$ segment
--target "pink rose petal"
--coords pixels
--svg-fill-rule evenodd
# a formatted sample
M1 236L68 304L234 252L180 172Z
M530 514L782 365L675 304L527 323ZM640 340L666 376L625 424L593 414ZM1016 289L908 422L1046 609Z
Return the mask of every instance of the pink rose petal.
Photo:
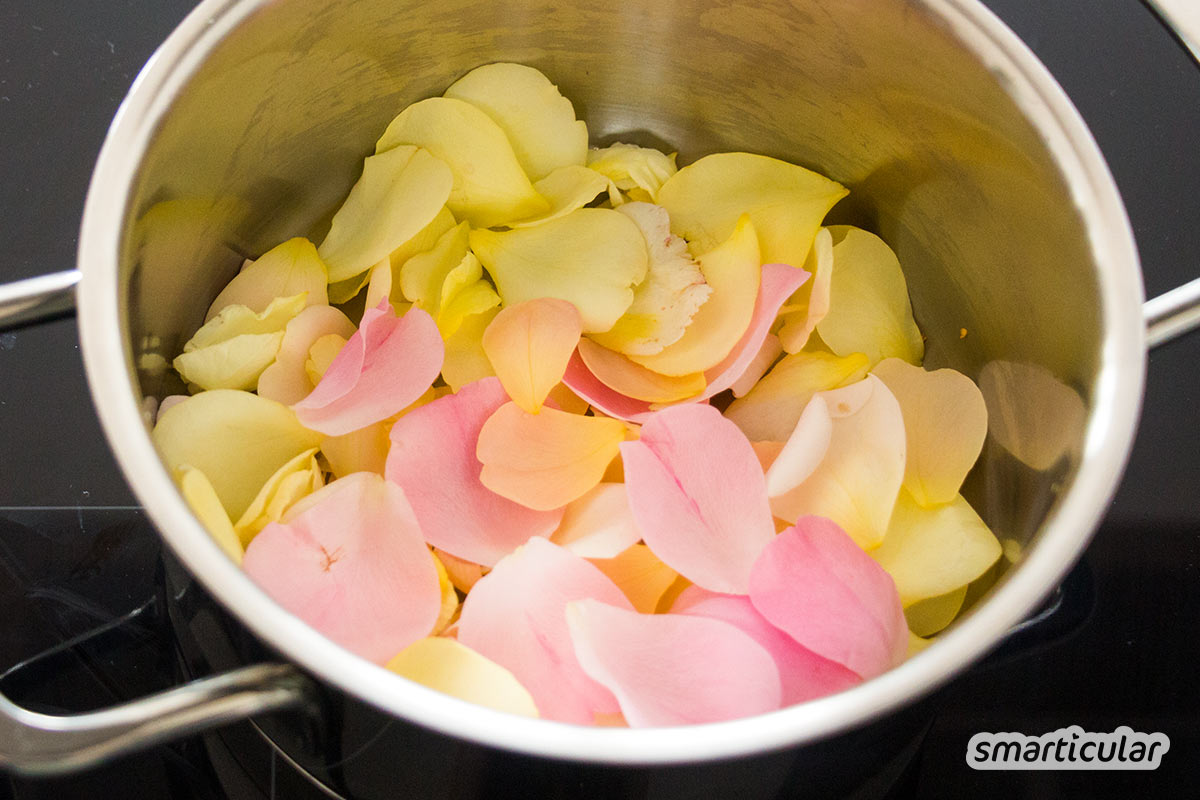
M458 641L512 672L533 697L543 718L582 724L591 724L595 713L611 713L619 710L615 699L609 691L589 677L579 665L568 630L565 609L570 602L592 598L625 609L632 608L619 588L601 571L583 559L543 539L535 538L506 558L476 583L463 605L458 630Z
M386 478L404 488L429 543L463 560L490 566L533 537L550 535L558 526L563 510L534 511L488 490L480 481L481 464L476 455L477 439L486 420L509 399L498 379L491 377L463 386L457 394L442 397L401 417L391 429L391 447L386 466Z
M431 633L441 606L438 572L409 504L399 488L370 473L360 473L338 480L308 497L280 522L270 523L251 541L242 564L251 578L284 607L334 641L368 660L383 664L413 642Z
M750 325L728 356L721 362L704 373L708 384L704 390L685 403L702 402L731 387L753 366L762 349L778 310L788 298L809 277L806 271L784 264L768 264L763 266L761 283ZM653 410L650 403L628 397L612 389L593 375L576 352L569 363L562 382L592 405L610 416L638 423L644 422Z
M768 622L754 607L747 596L712 593L694 585L683 592L672 607L672 612L721 620L733 625L751 637L772 655L779 670L782 687L782 701L784 705L791 705L838 692L860 683L862 678L842 665L814 653Z
M750 636L727 622L698 616L640 614L590 599L571 603L566 610L577 659L588 675L609 688L618 699L621 711L631 727L669 726L715 722L769 712L781 706L780 674L771 655Z
M640 440L621 444L630 508L647 545L668 565L697 584L714 591L745 594L752 566L764 546L775 537L763 472L755 452L741 431L711 406L694 404L667 408L652 415L641 430Z
M847 667L865 679L876 676L904 660L909 636L894 580L859 547L841 528L826 518L809 516L799 519L795 526L778 535L763 551L750 576L749 600L763 617L811 651Z
M377 307L365 310L359 329L339 352L320 382L309 395L292 407L304 426L328 435L340 435L362 428L396 414L419 398L432 384L440 372L444 355L443 340L428 312L415 308L410 309L401 317L394 316L386 298Z

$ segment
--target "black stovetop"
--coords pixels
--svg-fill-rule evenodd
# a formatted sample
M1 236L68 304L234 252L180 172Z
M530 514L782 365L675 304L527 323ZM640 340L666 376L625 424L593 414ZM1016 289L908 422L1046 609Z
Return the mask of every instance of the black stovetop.
M896 783L882 797L1178 797L1200 795L1200 685L1196 673L1200 619L1200 334L1152 353L1142 423L1125 478L1073 581L1075 606L1033 641L997 654L935 694L928 702L931 722ZM32 708L82 712L173 685L181 669L163 619L160 547L105 446L83 379L73 320L0 336L0 692ZM72 267L86 182L110 118L146 58L195 3L190 0L2 0L0 21L0 282ZM1200 149L1200 71L1137 0L986 0L1050 67L1083 113L1111 165L1133 222L1151 297L1200 273ZM196 799L305 798L312 793L264 747L256 774L242 774L218 737L196 737L69 778L33 780L0 775L0 800L92 798ZM1172 745L1157 772L972 772L965 764L966 741L978 730L1045 733L1074 723L1094 732L1122 726L1167 733ZM746 798L794 796L748 774L735 795ZM233 730L234 749L254 746L252 732ZM396 797L419 796L399 785Z

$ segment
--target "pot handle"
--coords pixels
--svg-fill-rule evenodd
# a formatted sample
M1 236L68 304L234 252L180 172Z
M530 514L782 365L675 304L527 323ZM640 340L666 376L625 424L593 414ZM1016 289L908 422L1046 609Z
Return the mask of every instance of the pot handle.
M0 285L0 331L46 321L73 313L75 306L75 291L81 277L79 270L62 271Z
M304 705L312 695L310 680L289 664L258 664L231 671L101 711L75 715L57 716L36 713L20 707L0 695L0 769L33 775L61 774L87 767L107 759L258 714Z

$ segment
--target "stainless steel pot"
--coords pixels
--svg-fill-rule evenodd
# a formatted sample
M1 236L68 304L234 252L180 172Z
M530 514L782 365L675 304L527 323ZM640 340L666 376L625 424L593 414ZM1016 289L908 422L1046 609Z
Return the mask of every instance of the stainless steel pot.
M765 0L755 3L448 0L439 4L392 0L205 0L168 39L138 78L112 126L92 179L80 240L79 270L0 287L0 313L11 323L69 309L76 281L82 347L94 401L124 473L177 557L234 616L292 663L248 667L111 710L72 717L49 717L22 710L0 697L0 767L43 773L76 767L171 736L303 702L309 675L383 710L456 737L536 755L629 764L706 760L815 741L892 711L938 686L990 649L1050 591L1084 548L1118 480L1132 439L1142 391L1146 348L1200 324L1200 281L1144 305L1135 245L1113 181L1088 131L1052 77L1014 35L974 0ZM1079 398L1083 412L1052 464L1029 464L1010 448L1013 432L996 430L972 481L971 499L1009 546L1013 562L986 596L928 649L888 674L836 696L749 719L670 730L592 729L506 716L416 686L335 646L274 603L220 552L183 502L149 441L143 401L170 391L163 364L198 325L206 307L244 257L290 236L317 233L346 192L379 131L408 102L435 94L471 67L496 59L532 63L558 83L599 140L633 140L678 148L683 162L719 149L763 152L817 168L852 188L851 199L834 213L880 232L905 263L917 317L928 338L927 362L979 376L991 364L1028 364ZM1045 387L1010 370L1010 393L1040 399ZM1178 33L1200 58L1193 17L1178 17Z

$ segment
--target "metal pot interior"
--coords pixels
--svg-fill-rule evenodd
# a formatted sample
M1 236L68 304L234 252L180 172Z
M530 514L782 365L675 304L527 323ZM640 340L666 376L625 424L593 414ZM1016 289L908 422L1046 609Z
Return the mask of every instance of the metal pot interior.
M386 123L408 103L435 94L476 65L504 59L534 65L556 82L588 125L594 144L628 141L678 150L681 165L710 152L744 150L780 157L823 172L852 189L830 218L872 229L892 245L905 268L916 317L927 338L927 368L951 366L976 379L998 363L1009 397L1076 396L1079 426L1061 432L1057 457L1032 464L1011 430L1036 435L1036 420L1010 420L1006 436L992 436L964 491L1006 545L1006 567L1049 535L1071 539L1059 552L1077 554L1091 529L1087 518L1047 525L1079 476L1088 447L1118 431L1093 487L1110 492L1129 438L1141 380L1140 343L1133 323L1140 285L1128 226L1094 145L1050 79L985 10L965 0L762 0L752 3L716 1L474 0L417 3L394 0L300 0L202 3L186 28L199 41L207 18L241 19L209 52L187 56L194 43L177 34L150 70L160 70L149 133L125 195L117 269L127 362L138 374L129 404L178 389L154 355L171 359L201 322L209 302L242 262L292 235L320 237ZM1118 365L1131 385L1113 414L1104 384ZM1019 600L1027 611L1051 585L1043 578ZM1114 352L1131 348L1139 353L1128 366L1113 364ZM1113 322L1121 290L1134 309ZM1005 365L1037 365L1037 382Z

